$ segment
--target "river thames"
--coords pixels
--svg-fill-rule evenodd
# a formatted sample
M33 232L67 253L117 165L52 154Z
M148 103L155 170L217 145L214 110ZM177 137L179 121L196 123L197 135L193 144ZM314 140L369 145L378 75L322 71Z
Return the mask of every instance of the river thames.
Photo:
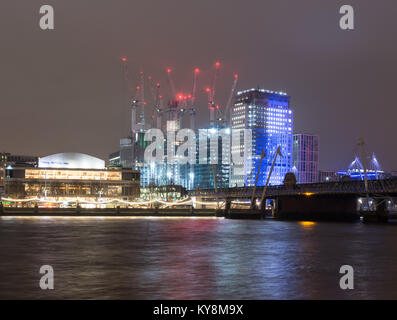
M155 218L1 217L0 222L0 299L335 299L397 299L397 224L380 225L357 223L304 222L229 220L218 218ZM342 265L351 265L354 269L354 290L341 290L339 286L339 270ZM51 265L54 270L54 290L41 290L39 286L40 275L39 270L42 265Z

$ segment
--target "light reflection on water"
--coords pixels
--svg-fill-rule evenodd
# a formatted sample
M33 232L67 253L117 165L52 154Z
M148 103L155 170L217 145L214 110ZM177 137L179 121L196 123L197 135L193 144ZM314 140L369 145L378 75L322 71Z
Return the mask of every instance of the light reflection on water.
M0 223L0 298L24 298L125 299L292 299L397 298L397 225L365 225L361 223L330 223L228 220L217 218L100 218L50 217L46 219L35 217L2 217ZM43 291L39 289L39 267L45 264L53 265L55 272L55 291ZM348 292L339 289L339 267L344 264L352 265L355 270L355 290Z

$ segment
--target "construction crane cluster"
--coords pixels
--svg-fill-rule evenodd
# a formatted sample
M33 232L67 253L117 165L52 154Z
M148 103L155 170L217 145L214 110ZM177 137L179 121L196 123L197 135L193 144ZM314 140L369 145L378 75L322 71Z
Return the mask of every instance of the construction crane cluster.
M193 68L193 82L191 91L187 93L180 93L176 88L173 78L173 71L170 67L166 69L168 84L171 92L171 96L167 104L166 108L164 108L164 96L162 93L163 87L150 76L145 77L143 70L139 72L139 79L136 84L135 88L129 86L131 82L127 58L123 57L121 60L122 64L124 79L128 87L131 104L131 129L132 133L145 131L151 127L161 129L163 129L164 117L166 121L181 121L185 115L189 115L190 125L190 129L196 130L196 115L197 111L201 112L204 110L198 110L196 103L199 90L199 82L200 68ZM228 125L227 120L236 91L238 80L238 75L234 73L234 77L228 98L222 109L216 101L216 87L219 76L221 66L221 62L215 62L211 84L205 90L208 100L209 120L210 126L223 125ZM152 97L151 120L150 124L145 122L145 110L147 107L147 103L145 99L145 84L147 84Z

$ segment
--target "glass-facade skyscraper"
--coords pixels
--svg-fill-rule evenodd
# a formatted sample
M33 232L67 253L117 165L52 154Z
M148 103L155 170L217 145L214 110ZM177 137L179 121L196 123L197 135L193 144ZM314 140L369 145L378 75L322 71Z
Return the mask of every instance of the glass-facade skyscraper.
M310 134L295 134L293 137L293 172L295 173L298 183L314 183L319 181L319 136Z
M265 152L258 181L258 186L264 186L267 180L277 148L280 146L282 155L277 158L269 183L271 185L277 185L282 184L286 173L290 172L292 167L293 125L293 112L289 105L290 101L290 97L284 92L277 92L261 89L249 89L237 93L237 97L232 109L231 118L231 127L233 131L241 128L241 144L232 145L232 159L233 165L231 169L230 187L241 186L253 186L260 161L262 151ZM243 131L248 128L252 135L252 147L243 142ZM239 152L241 159L240 164L233 161Z
M200 129L197 138L197 163L194 167L194 188L207 189L214 189L216 184L216 188L229 188L230 170L230 128L224 125L218 124ZM199 150L201 147L203 150Z

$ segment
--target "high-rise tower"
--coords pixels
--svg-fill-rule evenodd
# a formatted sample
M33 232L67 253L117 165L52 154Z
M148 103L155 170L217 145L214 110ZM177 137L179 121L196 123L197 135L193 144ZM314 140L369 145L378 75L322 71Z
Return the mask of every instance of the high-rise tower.
M230 186L252 186L255 182L255 177L261 156L262 150L266 151L262 164L261 171L258 182L259 186L264 185L270 170L278 145L281 149L282 156L277 158L270 181L270 185L275 185L282 184L285 174L291 170L292 164L292 155L293 113L290 107L290 98L285 92L277 92L261 89L249 89L237 93L237 97L232 109L231 118L232 130L243 129L247 129L251 130L252 136L252 149L243 152L241 147L237 148L232 145L232 162L236 158L233 154L240 154L244 153L243 162L236 164L235 162L231 173ZM237 168L241 169L238 174L235 173ZM242 141L241 146L245 146Z

